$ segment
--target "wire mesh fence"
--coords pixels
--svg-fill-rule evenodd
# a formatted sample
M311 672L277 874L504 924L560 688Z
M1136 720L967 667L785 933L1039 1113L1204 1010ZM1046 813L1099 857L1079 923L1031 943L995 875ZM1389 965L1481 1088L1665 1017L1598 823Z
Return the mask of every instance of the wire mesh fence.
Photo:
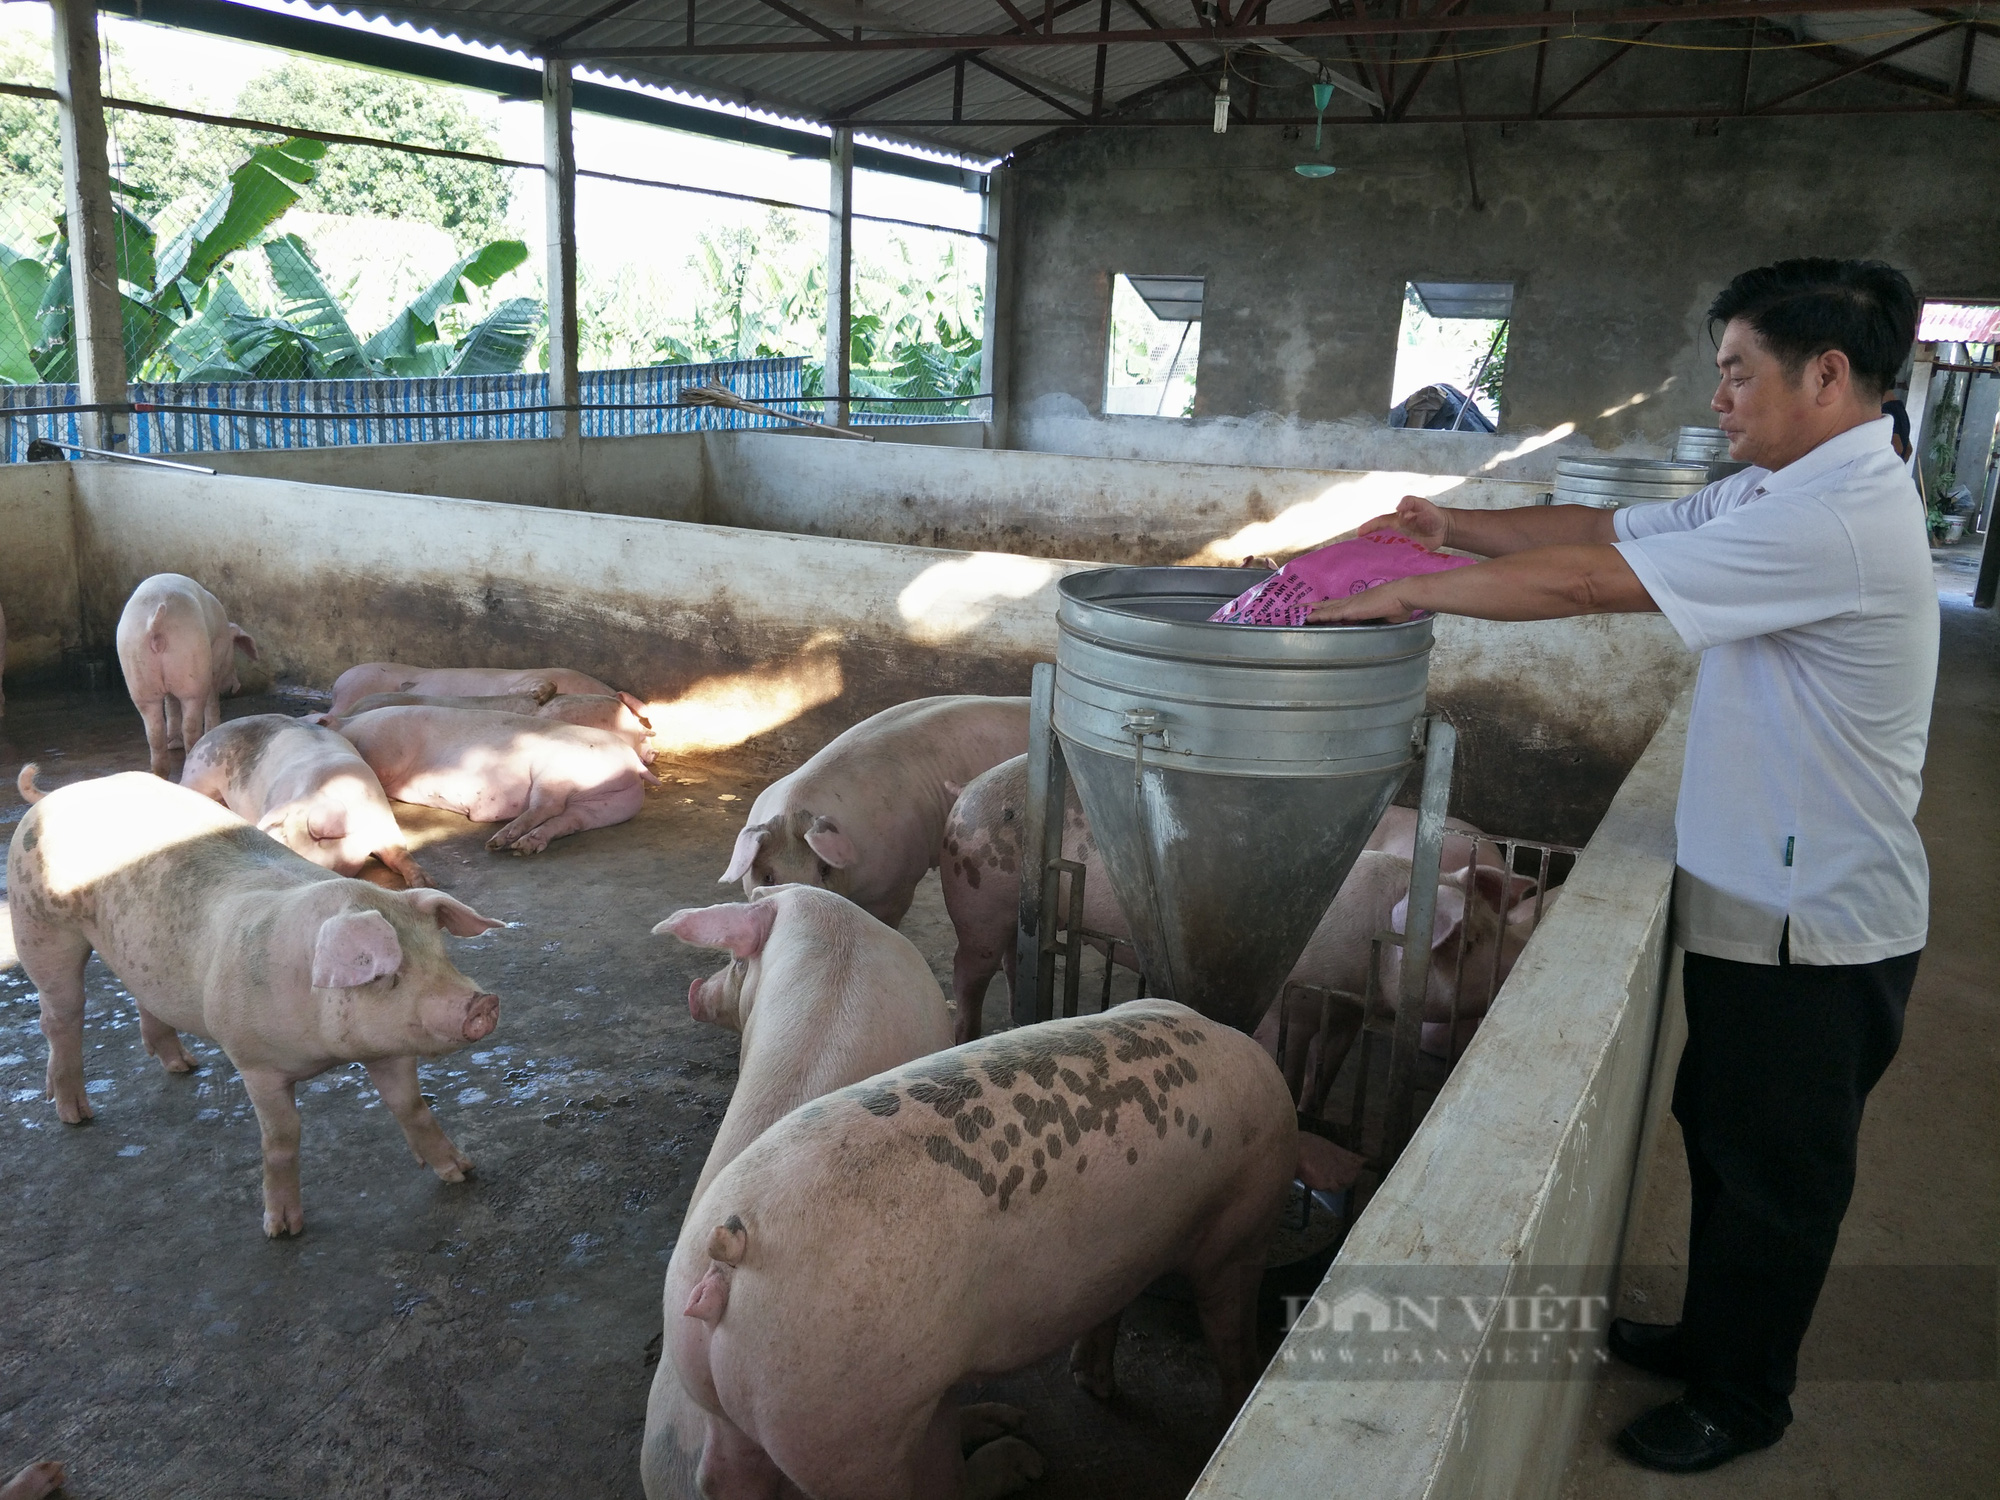
M136 453L540 435L549 430L542 169L500 154L506 109L457 90L271 52L225 104L154 75L171 99L151 96L113 37L106 41L105 78L118 276ZM587 170L579 184L579 339L584 433L604 435L774 423L738 409L668 407L682 389L709 381L807 417L824 393L827 218L817 205L739 201L726 192ZM34 436L76 441L76 331L64 210L59 121L45 41L20 27L0 28L0 416L6 457L19 459ZM902 423L975 415L984 249L974 237L866 223L857 227L853 421Z

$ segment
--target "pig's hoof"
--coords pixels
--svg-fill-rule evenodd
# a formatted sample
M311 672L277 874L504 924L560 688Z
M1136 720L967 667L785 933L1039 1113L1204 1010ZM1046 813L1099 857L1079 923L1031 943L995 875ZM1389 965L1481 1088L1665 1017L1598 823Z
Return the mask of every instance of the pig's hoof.
M66 1478L64 1467L60 1462L43 1460L31 1464L20 1471L4 1485L0 1485L0 1500L38 1500L62 1488Z
M55 1104L59 1117L64 1124L79 1125L94 1119L94 1110L80 1081L76 1084L49 1085L45 1097Z
M200 1064L177 1040L157 1048L155 1054L167 1072L177 1074L184 1074L198 1071Z
M442 1161L428 1163L441 1181L453 1183L463 1182L473 1169L473 1162L469 1157L454 1151L450 1157Z
M968 1404L959 1409L960 1438L962 1450L968 1452L1002 1437L1018 1433L1027 1420L1025 1410L1003 1403L987 1402Z
M1020 1437L1008 1435L986 1444L974 1451L965 1461L963 1500L988 1500L1015 1492L1044 1475L1045 1463L1038 1451Z
M304 1228L302 1206L297 1202L284 1205L267 1205L264 1215L264 1231L267 1237L273 1239L302 1233Z

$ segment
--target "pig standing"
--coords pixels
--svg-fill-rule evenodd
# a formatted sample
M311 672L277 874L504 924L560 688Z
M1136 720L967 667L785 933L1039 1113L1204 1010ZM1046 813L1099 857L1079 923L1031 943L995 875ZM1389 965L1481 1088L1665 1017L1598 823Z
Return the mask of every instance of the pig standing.
M144 1048L175 1074L196 1067L177 1035L182 1029L214 1039L237 1067L258 1117L263 1138L264 1230L271 1237L303 1230L294 1085L343 1063L362 1062L419 1160L445 1181L461 1181L472 1163L448 1138L420 1094L417 1058L439 1056L489 1035L498 1020L498 1000L458 972L447 957L439 929L469 938L501 924L434 890L392 892L320 869L194 791L134 772L83 782L41 795L30 765L19 776L20 791L34 803L12 836L8 857L8 897L17 952L40 993L42 1029L50 1047L46 1092L67 1124L93 1117L82 1074L83 971L93 948L137 1000Z
M646 784L659 782L630 745L608 732L510 714L421 706L381 708L340 722L339 731L356 747L392 799L447 809L479 822L511 820L488 840L487 848L531 855L566 834L626 822L641 809Z
M626 740L648 765L655 759L651 741L652 727L643 702L627 692L611 696L590 694L561 694L540 698L527 694L479 697L458 697L397 693L374 693L355 702L343 717L354 717L377 708L401 706L445 707L510 713L604 730ZM338 729L338 717L329 712L307 716L310 721Z
M958 789L1001 761L1026 753L1029 701L1025 698L949 696L921 699L883 711L843 732L799 768L766 788L754 802L720 883L742 882L745 890L778 883L805 883L834 889L892 927L901 922L925 873L938 865L945 823Z
M233 654L239 647L254 661L258 652L251 637L228 619L223 605L197 581L179 574L163 573L144 580L126 601L116 631L116 646L127 689L145 724L153 774L168 777L170 748L190 748L221 722L220 697L237 691L240 685Z
M1254 1306L1266 1248L1299 1159L1293 1106L1277 1070L1254 1041L1171 1002L1145 999L1106 1012L1018 1029L891 1071L801 1107L770 1127L711 1182L692 1208L668 1273L671 1295L687 1289L665 1344L688 1395L708 1416L700 1477L705 1496L776 1496L785 1481L818 1500L999 1495L1024 1479L1013 1445L989 1445L965 1461L951 1389L968 1377L1020 1368L1088 1334L1098 1362L1111 1352L1110 1326L1139 1291L1170 1270L1187 1276L1232 1409L1258 1374ZM1083 1384L1108 1381L1108 1370L1092 1369Z
M379 779L345 738L331 730L282 715L257 715L226 722L206 735L187 757L180 783L218 802L302 856L343 876L357 876L372 855L410 887L427 885L427 876L411 857Z
M373 661L351 667L335 681L330 712L345 716L360 698L382 692L450 696L529 695L541 702L558 693L613 696L617 690L586 674L567 668L506 669L425 667Z
M694 946L725 951L732 961L718 973L692 983L687 1003L695 1019L736 1029L742 1036L738 1081L689 1203L698 1202L710 1182L768 1127L800 1104L950 1045L949 1019L941 991L926 962L910 942L832 892L791 884L757 892L753 901L677 911L653 929ZM661 1359L649 1402L641 1475L651 1500L693 1493L692 1464L701 1447L703 1419L687 1400L672 1360ZM687 1291L667 1285L665 1315L668 1327L677 1319ZM684 1236L698 1222L685 1219Z

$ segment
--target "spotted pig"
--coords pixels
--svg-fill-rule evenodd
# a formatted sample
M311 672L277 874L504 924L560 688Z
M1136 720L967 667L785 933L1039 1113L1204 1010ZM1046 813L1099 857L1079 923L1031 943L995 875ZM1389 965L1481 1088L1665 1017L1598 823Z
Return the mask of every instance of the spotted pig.
M1266 1241L1277 1221L1298 1156L1295 1116L1281 1076L1256 1042L1172 1002L1145 999L1099 1014L1017 1029L887 1072L806 1105L771 1126L695 1202L668 1275L689 1292L666 1342L686 1391L708 1416L700 1482L707 1497L775 1495L786 1482L819 1500L998 1495L1021 1482L1006 1448L987 1473L980 1450L963 1460L953 1387L970 1376L1017 1369L1081 1339L1079 1383L1108 1390L1111 1332L1123 1307L1157 1277L1174 1270L1187 1276L1232 1409L1257 1375L1254 1305Z

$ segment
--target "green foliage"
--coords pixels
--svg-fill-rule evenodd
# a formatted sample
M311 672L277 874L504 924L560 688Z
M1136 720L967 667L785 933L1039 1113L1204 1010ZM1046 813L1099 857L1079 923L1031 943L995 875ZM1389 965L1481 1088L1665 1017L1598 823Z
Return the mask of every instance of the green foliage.
M790 356L804 356L803 395L824 394L826 294L824 263L816 245L805 245L795 219L773 211L760 230L738 228L704 232L688 268L695 291L692 308L657 338L652 356L663 364ZM978 390L983 309L982 276L966 276L958 261L962 249L954 244L934 265L923 265L907 240L892 235L883 253L857 263L849 349L853 395L946 402L965 399Z
M182 231L160 246L153 228L127 201L118 206L116 239L128 367L139 380L313 378L518 372L542 319L541 305L530 297L505 300L456 340L440 333L439 316L444 307L469 303L468 288L484 289L528 258L520 241L498 241L464 256L366 342L358 337L302 237L269 232L312 183L328 147L317 141L291 139L255 148L230 174L224 186ZM60 230L43 241L44 255L32 256L0 243L0 381L26 383L75 379L74 325L67 243ZM260 246L280 304L273 310L256 310L226 270L232 258ZM147 200L150 192L121 183L115 188L126 200Z
M300 128L350 134L498 156L499 144L490 129L451 92L434 86L348 67L293 59L250 80L238 95L236 114ZM333 146L305 199L305 208L326 214L382 217L433 224L451 233L463 251L473 249L505 232L509 190L504 170L484 164L394 153L364 147Z

